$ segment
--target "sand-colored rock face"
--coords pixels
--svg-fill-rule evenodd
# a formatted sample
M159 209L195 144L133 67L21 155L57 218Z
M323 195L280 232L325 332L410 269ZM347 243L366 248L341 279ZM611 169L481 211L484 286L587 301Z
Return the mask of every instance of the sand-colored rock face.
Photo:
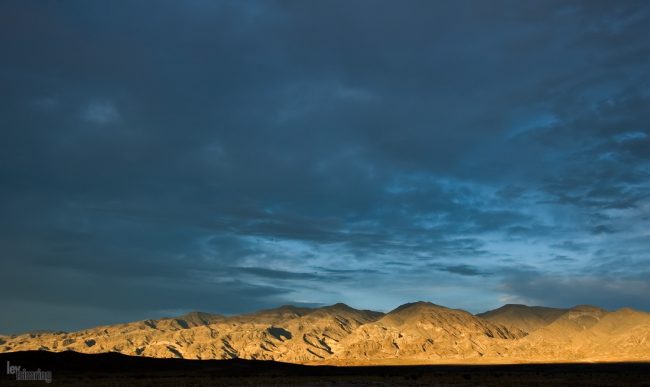
M429 303L418 302L401 306L375 322L364 324L347 337L340 343L342 350L335 354L335 359L367 359L404 359L424 360L428 359L447 360L477 359L487 355L496 354L508 343L526 335L524 331L508 328L479 318L465 311L450 309Z
M536 306L529 306L517 304L508 304L497 309L483 313L477 314L477 316L491 322L523 330L524 331L530 333L551 323L569 310L567 309L552 308Z
M576 360L593 361L611 361L650 360L650 314L629 309L623 309L613 312L608 312L598 308L587 306L579 306L569 310L550 324L537 330L521 340L510 352L510 356L515 357L559 361L572 361Z
M94 328L76 332L36 333L0 337L0 352L38 349L53 351L72 350L87 353L96 353L114 351L132 355L156 357L179 357L191 359L222 359L233 358L262 359L301 363L357 364L456 363L492 363L574 361L611 361L650 360L650 314L629 309L610 312L591 306L580 306L564 309L510 305L477 315L424 302L403 305L386 314L365 310L357 310L343 304L313 309L288 306L232 317L196 312L175 318L142 321Z

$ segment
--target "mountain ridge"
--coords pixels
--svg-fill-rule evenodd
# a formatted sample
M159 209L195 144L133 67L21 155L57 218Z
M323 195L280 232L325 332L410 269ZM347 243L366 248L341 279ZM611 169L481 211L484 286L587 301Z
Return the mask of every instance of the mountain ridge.
M356 309L342 303L312 308L287 305L246 314L231 316L194 311L180 316L95 327L74 332L38 332L0 336L0 352L39 350L58 352L69 350L85 353L117 352L129 355L167 358L174 357L190 359L226 359L235 358L267 360L309 364L349 364L496 363L579 361L650 361L650 314L629 308L608 311L594 306L580 305L570 308L555 308L509 304L496 309L476 314L424 301L418 301L401 305L386 313Z

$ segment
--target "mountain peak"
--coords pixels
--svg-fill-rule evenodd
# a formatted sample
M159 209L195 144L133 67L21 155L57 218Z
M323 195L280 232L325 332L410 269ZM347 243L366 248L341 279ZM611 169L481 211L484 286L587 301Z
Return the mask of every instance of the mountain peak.
M180 318L188 320L208 320L216 318L223 318L223 315L210 313L206 312L196 311L192 311L180 316Z
M322 307L321 309L335 309L350 310L355 309L344 303L339 303L341 302L331 305Z
M406 303L401 305L389 312L389 314L393 314L400 313L408 311L420 310L436 308L441 308L448 309L444 307L427 301L415 301L417 302Z
M579 304L569 309L573 311L590 312L598 312L596 313L607 312L603 309L592 305L585 304Z
M622 307L615 311L615 313L624 314L635 314L644 313L639 311L638 311L629 307Z
M533 306L529 306L521 304L506 304L499 308L481 313L477 314L476 316L483 319L509 327L516 328L529 333L546 326L559 318L568 311L567 309Z

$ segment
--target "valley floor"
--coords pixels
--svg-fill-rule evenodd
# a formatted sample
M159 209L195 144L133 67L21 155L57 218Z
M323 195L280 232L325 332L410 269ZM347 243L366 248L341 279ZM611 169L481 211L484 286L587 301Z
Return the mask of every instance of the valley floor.
M202 360L160 359L128 356L115 353L95 354L83 354L72 352L26 351L0 354L2 369L0 373L0 384L13 386L47 385L43 382L15 381L15 375L6 375L10 366L20 366L22 370L52 371L52 384L59 385L129 386L216 386L225 385L260 386L401 386L431 385L452 386L554 386L650 386L650 363L592 363L493 365L444 365L378 366L309 366L268 361L234 360Z

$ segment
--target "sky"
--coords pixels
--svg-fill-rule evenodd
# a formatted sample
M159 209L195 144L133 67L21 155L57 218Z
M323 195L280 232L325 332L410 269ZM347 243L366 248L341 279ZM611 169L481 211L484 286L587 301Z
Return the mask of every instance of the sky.
M0 5L0 207L0 334L42 329L66 330L180 314L194 310L231 314L288 304L314 306L344 302L354 307L388 311L403 303L424 300L477 313L509 303L566 307L587 303L611 309L627 306L650 311L650 4L645 1L249 1L39 1L3 0Z

